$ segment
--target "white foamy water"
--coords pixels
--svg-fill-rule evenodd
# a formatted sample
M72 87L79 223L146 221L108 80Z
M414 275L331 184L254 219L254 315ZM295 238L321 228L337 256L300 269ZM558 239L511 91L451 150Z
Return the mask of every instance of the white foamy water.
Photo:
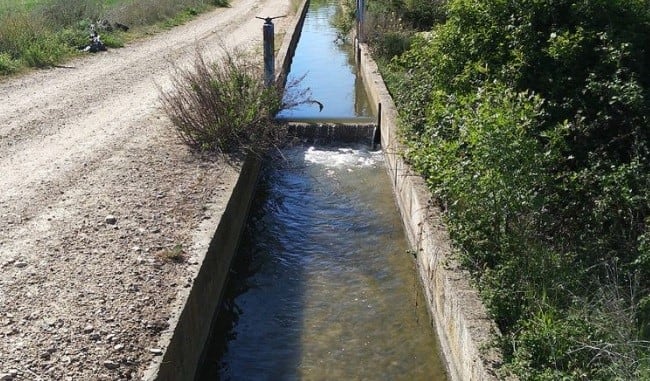
M383 163L383 155L381 151L370 151L366 149L340 148L330 149L316 148L312 146L307 149L304 153L304 159L306 163L312 164L316 164L332 168L346 168L350 169L372 167Z

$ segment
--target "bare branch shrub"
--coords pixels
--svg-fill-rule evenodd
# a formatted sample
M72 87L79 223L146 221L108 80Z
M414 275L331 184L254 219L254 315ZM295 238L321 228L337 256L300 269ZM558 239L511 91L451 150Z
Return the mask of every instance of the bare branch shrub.
M261 65L254 63L251 57L224 49L221 60L209 64L199 50L197 51L193 67L189 69L177 68L170 91L161 91L161 101L165 111L173 123L179 136L186 143L197 150L212 151L227 155L248 152L262 154L270 147L280 142L284 135L285 129L275 123L273 117L283 106L283 90L281 86L265 86Z

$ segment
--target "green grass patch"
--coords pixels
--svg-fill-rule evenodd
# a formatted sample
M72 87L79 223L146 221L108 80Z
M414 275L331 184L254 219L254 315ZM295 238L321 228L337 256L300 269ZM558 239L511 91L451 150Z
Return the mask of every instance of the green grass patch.
M201 13L218 6L227 6L229 2L221 0L37 0L7 0L0 5L0 75L9 75L27 68L40 68L58 64L80 53L79 48L85 46L93 23L100 25L98 31L104 44L110 48L122 47L128 41L185 23ZM128 32L114 28L115 23L129 26ZM110 27L101 27L102 23ZM107 22L98 23L101 19Z
M0 53L0 75L7 75L12 74L17 72L21 66L19 61L14 60L8 53Z

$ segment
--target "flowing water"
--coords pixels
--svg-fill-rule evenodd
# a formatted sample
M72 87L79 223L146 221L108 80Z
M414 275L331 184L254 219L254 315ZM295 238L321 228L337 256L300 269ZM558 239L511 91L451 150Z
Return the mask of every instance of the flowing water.
M288 84L297 79L302 78L299 88L309 88L312 98L322 103L324 107L321 112L316 103L304 104L294 109L282 111L277 118L295 120L339 120L373 116L361 79L357 74L353 48L350 43L345 43L339 36L339 32L332 26L331 22L336 13L338 0L311 0L297 47L292 61L288 79Z
M240 250L236 258L222 307L217 316L214 338L198 380L445 380L444 368L425 306L412 256L408 252L402 224L394 201L388 176L385 172L382 153L350 148L297 147L283 152L281 164L265 169Z

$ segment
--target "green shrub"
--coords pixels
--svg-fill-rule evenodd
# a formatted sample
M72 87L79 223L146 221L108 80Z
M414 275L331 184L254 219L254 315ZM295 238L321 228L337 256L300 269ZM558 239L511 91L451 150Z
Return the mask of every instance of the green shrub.
M55 29L62 27L67 27L75 25L81 20L98 20L103 12L103 1L99 0L49 0L41 5L34 11L42 14L43 19L46 20L47 24Z
M356 3L352 0L341 0L338 4L334 17L331 21L334 26L337 30L340 36L344 38L355 28L356 22Z
M111 32L113 33L105 34L101 35L101 40L105 45L106 47L111 48L120 48L124 46L125 42L124 38L124 34L120 32Z
M0 75L7 75L12 74L18 71L20 66L19 62L15 61L8 53L0 53Z
M650 78L648 71L650 60L645 47L650 45L650 9L644 0L591 1L537 0L516 1L452 0L446 8L446 21L427 34L414 36L409 49L382 69L401 114L402 134L409 150L404 155L422 174L447 214L449 229L464 265L471 270L487 305L505 336L503 345L507 365L524 379L545 380L555 379L602 380L639 378L648 369L650 350L647 344L650 316L650 264L648 226L650 219ZM616 303L605 303L614 296Z
M444 20L445 16L444 6L447 2L444 0L405 0L404 3L403 14L403 18L406 23L417 30L423 31L432 29L430 28Z
M45 37L27 44L21 52L22 60L30 67L40 68L52 66L62 61L66 57L70 56L74 52L70 48L63 44L61 42L55 35L51 37Z
M223 57L220 61L209 63L198 52L193 68L185 70L179 69L173 80L173 88L169 91L162 91L161 96L163 107L173 123L178 134L183 141L195 149L213 151L227 155L245 152L263 153L271 146L279 142L284 129L274 123L273 118L282 106L282 90L276 86L265 87L262 69L246 57L234 52L224 52Z

